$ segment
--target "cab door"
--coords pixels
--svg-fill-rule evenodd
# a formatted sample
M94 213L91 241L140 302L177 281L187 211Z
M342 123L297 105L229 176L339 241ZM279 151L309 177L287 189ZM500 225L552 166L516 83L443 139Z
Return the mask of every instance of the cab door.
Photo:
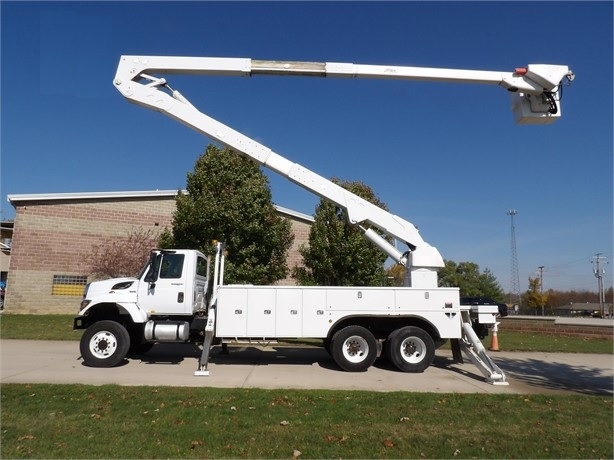
M139 306L150 314L156 315L177 314L185 314L191 312L192 292L186 293L188 272L186 268L186 255L180 253L163 251L153 258L139 286L138 295Z

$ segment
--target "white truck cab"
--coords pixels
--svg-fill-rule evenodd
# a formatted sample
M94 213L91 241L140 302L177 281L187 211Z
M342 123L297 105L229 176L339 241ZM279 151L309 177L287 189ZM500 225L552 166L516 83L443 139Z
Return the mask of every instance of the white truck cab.
M138 278L119 278L92 282L87 285L79 314L74 321L74 329L86 329L86 339L82 339L81 353L86 364L98 367L111 367L123 360L130 351L141 351L158 341L187 341L190 337L190 324L194 323L197 328L199 323L193 319L200 313L204 315L208 284L209 259L197 250L157 250L152 252L148 261ZM118 325L109 326L109 322L115 322L126 331L116 332ZM107 331L110 326L114 331Z

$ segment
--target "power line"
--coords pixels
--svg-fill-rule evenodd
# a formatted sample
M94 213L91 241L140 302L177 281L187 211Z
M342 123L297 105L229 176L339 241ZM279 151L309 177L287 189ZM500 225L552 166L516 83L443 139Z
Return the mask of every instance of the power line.
M577 264L584 263L592 258L589 256L579 259L577 259L572 261L562 262L558 264L549 266L549 270L556 269L568 266Z

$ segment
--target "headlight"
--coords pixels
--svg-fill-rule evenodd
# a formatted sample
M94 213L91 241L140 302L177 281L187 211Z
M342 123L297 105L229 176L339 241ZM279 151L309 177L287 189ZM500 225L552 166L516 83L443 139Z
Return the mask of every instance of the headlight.
M91 301L92 300L87 299L83 299L80 305L80 311L81 311L87 307Z

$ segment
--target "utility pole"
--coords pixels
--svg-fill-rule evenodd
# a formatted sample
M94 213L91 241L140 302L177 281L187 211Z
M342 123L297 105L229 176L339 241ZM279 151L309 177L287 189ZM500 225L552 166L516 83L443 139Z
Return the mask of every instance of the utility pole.
M516 246L516 242L514 220L514 216L518 214L517 210L512 209L507 212L511 219L511 277L510 300L510 304L514 305L515 303L519 308L521 303L520 288L518 269L518 262Z
M605 316L605 296L603 282L603 277L605 273L605 268L602 268L601 263L606 264L607 258L600 253L596 253L593 257L592 263L596 264L593 270L594 274L598 281L599 302L600 306L600 315L603 319Z
M543 271L545 267L543 266L539 266L538 268L540 272L540 296L541 296L540 300L542 312L542 316L544 316L544 312L543 293Z

